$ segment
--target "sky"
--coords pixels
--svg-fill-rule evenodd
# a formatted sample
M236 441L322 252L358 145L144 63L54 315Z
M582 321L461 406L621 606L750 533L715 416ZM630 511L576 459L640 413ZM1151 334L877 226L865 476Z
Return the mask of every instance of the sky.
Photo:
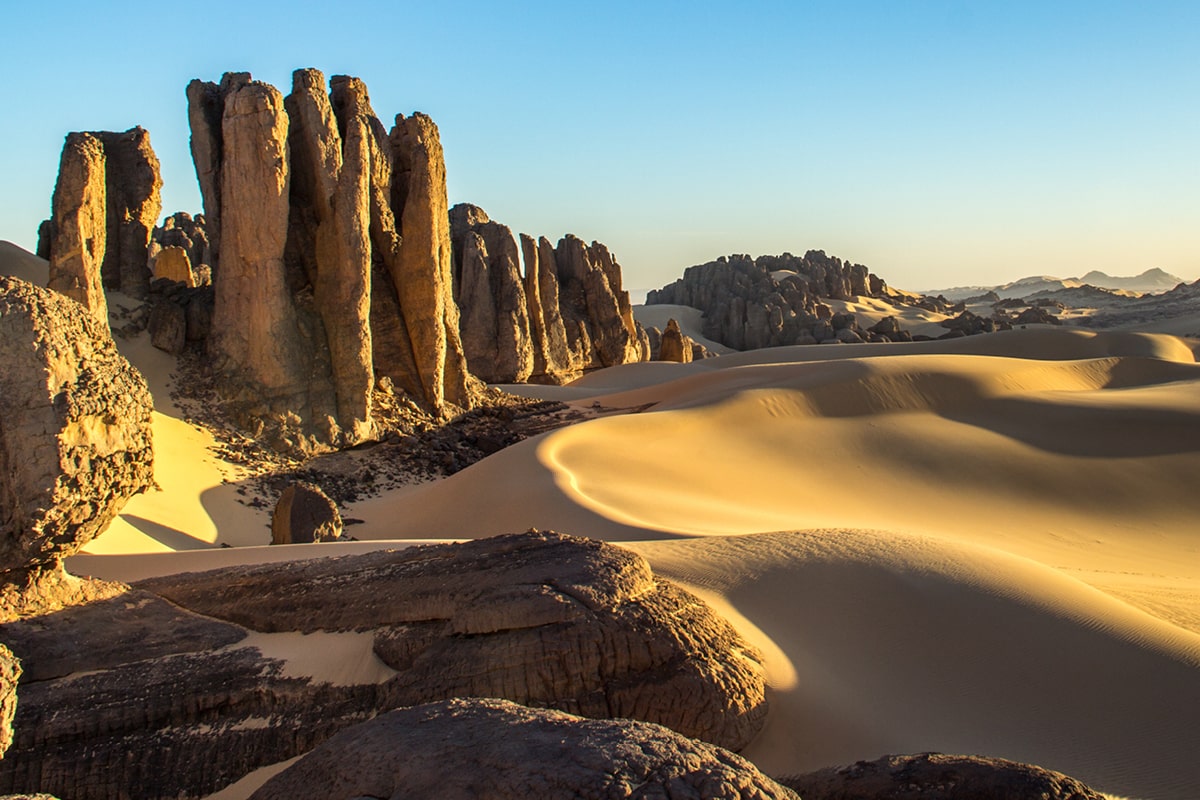
M1200 2L932 2L571 2L256 2L162 3L137 11L113 2L2 0L0 64L0 237L33 250L38 222L47 217L63 140L68 131L147 128L163 169L164 213L203 210L188 145L185 86L193 78L217 81L224 71L248 71L288 93L294 68L362 77L381 120L421 110L436 120L445 146L450 202L473 202L516 231L556 239L567 233L606 243L623 265L626 286L638 290L669 284L688 266L733 253L774 254L815 249L868 266L894 286L910 289L996 284L1035 274L1074 277L1095 269L1127 276L1155 266L1192 281L1200 276Z

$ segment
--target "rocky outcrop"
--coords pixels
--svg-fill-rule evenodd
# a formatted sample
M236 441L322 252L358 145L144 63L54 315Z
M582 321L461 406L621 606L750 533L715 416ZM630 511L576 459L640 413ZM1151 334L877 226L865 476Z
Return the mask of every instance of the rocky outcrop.
M0 758L12 743L12 724L17 705L17 685L22 672L21 666L19 661L8 647L0 642Z
M0 628L0 636L25 663L13 745L0 764L0 792L31 785L66 797L201 797L260 767L300 755L345 728L394 708L466 696L496 697L588 716L638 718L731 749L747 744L765 720L763 669L754 650L701 601L653 575L643 558L613 545L555 534L533 532L453 545L426 546L338 558L231 567L143 581L123 597ZM294 633L305 633L304 648L324 658L297 658Z
M73 583L62 573L61 560L100 534L130 497L152 486L151 399L143 377L118 353L107 328L72 300L16 279L0 277L0 410L0 473L5 476L0 506L0 620L52 607L92 590Z
M468 367L472 373L489 383L515 383L527 381L535 367L534 344L535 333L531 320L516 241L508 227L488 219L487 215L477 207L461 204L451 209L451 228L454 247L454 296L460 310L460 330ZM545 352L543 344L541 351L544 370Z
M342 519L336 505L319 486L305 482L298 482L291 485L281 493L272 516L272 544L294 544L333 541L341 535L343 527Z
M205 217L201 213L193 217L185 212L177 212L164 220L162 225L153 229L148 252L149 265L153 280L166 278L192 287L211 283L212 248L208 236Z
M520 273L516 242L510 229L488 218L481 208L462 203L450 211L455 258L455 297L462 311L461 328L470 369L488 382L506 383L530 381L564 383L590 369L650 359L648 335L634 319L628 293L622 289L620 267L604 245L594 242L590 246L569 234L554 248L544 237L537 242L523 233L520 238L525 274Z
M746 255L735 255L686 269L683 277L666 287L648 293L647 304L677 304L691 306L704 312L703 336L738 350L796 344L859 341L867 339L857 327L838 328L833 325L833 311L821 298L844 300L857 296L887 296L889 290L884 282L864 266L828 256L822 251L810 251L800 258L789 254L752 258Z
M1036 766L994 758L927 753L915 755L890 755L871 762L861 761L851 766L831 768L801 776L779 779L782 783L794 789L806 800L1009 800L1013 798L1038 798L1042 800L1104 800L1104 796L1071 777Z
M50 262L50 286L82 303L101 319L108 322L103 289L114 289L138 299L147 297L150 278L148 251L152 231L161 210L159 163L150 144L148 132L138 126L125 132L86 132L69 134L64 146L52 202L52 216L39 231L39 249Z
M103 143L92 133L72 133L67 137L62 154L52 202L52 217L50 221L49 274L48 284L50 288L78 302L100 321L107 324L107 306L102 281L102 267L105 257L108 233L107 217L106 166Z
M551 800L671 797L675 800L765 800L775 798L799 800L793 792L760 773L751 762L718 747L689 739L661 726L629 720L591 720L553 710L530 708L495 699L456 699L394 711L340 733L256 790L251 800L289 800L298 796L401 798L543 798Z
M460 341L457 308L453 303L444 160L436 126L425 115L400 116L390 136L376 117L361 79L334 75L327 93L321 72L307 69L294 72L292 93L284 100L275 89L238 73L227 74L219 85L193 81L188 90L193 155L203 194L216 290L209 350L219 373L218 389L234 418L281 449L311 452L358 443L376 434L374 400L381 386L394 387L437 416L473 405L477 383L468 373Z

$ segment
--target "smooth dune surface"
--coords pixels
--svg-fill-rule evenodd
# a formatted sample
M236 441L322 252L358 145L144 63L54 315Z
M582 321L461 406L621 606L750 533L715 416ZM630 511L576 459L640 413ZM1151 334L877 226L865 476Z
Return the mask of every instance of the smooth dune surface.
M1002 756L1065 771L1114 796L1147 800L1196 800L1200 791L1200 496L1200 370L1197 341L1163 334L1033 328L992 335L907 344L774 348L688 364L634 364L595 372L566 387L523 387L526 394L564 399L583 409L621 410L522 442L445 479L366 499L343 509L359 542L269 548L269 510L250 508L238 491L245 476L216 456L211 435L186 423L169 396L174 361L150 347L144 336L117 342L147 377L155 397L156 476L160 489L132 500L108 532L67 564L75 572L125 580L236 563L302 558L545 527L625 543L722 611L764 653L772 688L768 726L745 753L769 774L785 774L892 753L932 750ZM338 642L351 657L303 667L299 642L263 640L308 673L339 680L372 668L355 641ZM242 797L253 780L221 797Z

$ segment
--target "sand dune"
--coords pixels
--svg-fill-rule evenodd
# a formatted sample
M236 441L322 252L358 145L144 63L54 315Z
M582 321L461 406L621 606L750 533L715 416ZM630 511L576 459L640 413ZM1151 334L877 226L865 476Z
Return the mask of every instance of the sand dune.
M777 348L688 364L636 364L596 372L567 387L526 387L526 393L562 397L584 408L633 409L552 432L506 449L447 479L364 500L343 511L364 521L350 532L369 541L316 546L216 548L267 543L267 513L239 503L239 473L213 454L211 437L185 422L169 398L171 360L137 337L119 345L147 375L158 404L155 425L158 491L134 499L109 531L68 565L77 572L124 579L235 563L320 556L434 539L474 537L538 527L628 542L665 574L689 585L724 611L765 652L773 686L771 720L746 753L769 773L795 772L887 753L936 750L1004 756L1063 770L1116 795L1145 800L1195 800L1200 782L1200 532L1200 368L1196 341L1162 335L1032 329L963 339L908 344Z

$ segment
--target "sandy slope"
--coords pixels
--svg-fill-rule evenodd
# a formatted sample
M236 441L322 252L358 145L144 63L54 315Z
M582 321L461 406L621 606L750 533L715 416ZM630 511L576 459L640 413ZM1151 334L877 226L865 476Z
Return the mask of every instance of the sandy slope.
M773 687L773 711L766 730L746 753L770 773L791 772L893 752L933 749L1013 757L1068 771L1106 791L1136 799L1195 800L1200 782L1200 515L1200 374L1195 341L1166 336L1030 330L940 342L771 349L684 365L640 364L596 372L569 387L540 387L585 406L640 409L640 413L596 419L511 447L446 480L354 504L345 513L364 520L352 533L377 540L344 545L213 549L210 542L264 543L266 515L237 503L236 476L211 456L205 436L179 420L165 393L171 362L140 339L121 344L150 380L159 407L155 422L159 492L135 499L92 551L71 561L74 570L125 579L230 563L328 554L401 544L386 540L490 535L535 526L630 542L661 571L696 588L764 649Z

